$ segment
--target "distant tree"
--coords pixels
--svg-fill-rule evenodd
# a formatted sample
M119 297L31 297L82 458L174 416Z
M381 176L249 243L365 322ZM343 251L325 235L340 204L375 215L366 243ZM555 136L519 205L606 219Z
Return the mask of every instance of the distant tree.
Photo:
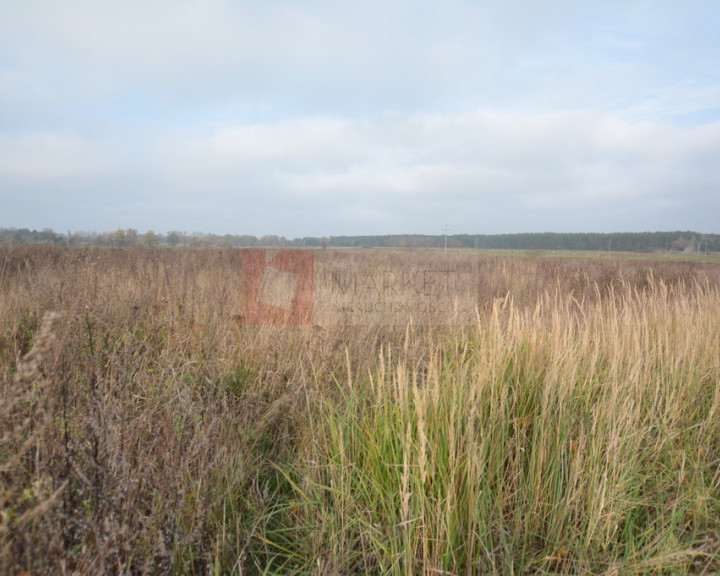
M187 242L188 246L192 248L198 248L209 245L209 241L205 236L197 234L192 234L189 238Z
M209 246L210 242L209 238L201 232L194 232L186 239L188 246L195 248L199 248L205 246Z
M139 245L143 248L148 249L153 249L157 247L159 243L159 239L157 235L151 230L144 233L141 237L139 241Z
M184 233L177 231L169 231L166 237L167 242L171 247L175 247L182 243L184 239Z
M52 243L56 243L60 238L53 230L52 228L44 228L37 236L37 240L40 242Z
M258 241L261 246L280 246L280 241L278 235L266 235L262 237Z
M672 245L672 249L675 250L683 251L690 246L690 241L686 239L682 236L681 236L675 240Z
M84 239L82 235L79 233L71 233L69 232L67 241L69 245L73 246L77 246L82 244Z
M129 247L136 246L139 238L137 229L128 228L130 229L125 230L125 237L124 241L125 241L124 245Z
M126 237L124 229L119 229L114 232L108 235L108 241L111 246L117 247L121 247L125 246L126 242Z

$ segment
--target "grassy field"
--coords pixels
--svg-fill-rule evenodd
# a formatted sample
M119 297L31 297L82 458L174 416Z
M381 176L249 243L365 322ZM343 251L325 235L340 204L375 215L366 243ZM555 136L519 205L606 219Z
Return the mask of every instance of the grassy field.
M477 287L462 294L477 312L471 324L248 326L241 322L241 251L234 249L162 250L69 248L0 244L0 572L4 574L510 574L708 574L720 572L720 263L476 254ZM416 258L418 265L433 266L461 255L394 253L374 250L332 253L346 267Z

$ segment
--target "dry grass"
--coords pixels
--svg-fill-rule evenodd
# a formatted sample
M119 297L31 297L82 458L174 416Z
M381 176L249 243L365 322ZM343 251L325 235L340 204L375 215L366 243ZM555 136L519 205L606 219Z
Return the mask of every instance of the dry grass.
M720 360L720 267L711 264L480 256L471 263L480 271L467 295L479 311L472 326L401 326L241 327L239 250L110 250L0 245L0 571L42 573L392 573L709 573L717 568L720 503ZM369 251L332 254L348 267L417 260L417 266L431 265L444 256ZM455 267L467 265L467 256L449 255Z

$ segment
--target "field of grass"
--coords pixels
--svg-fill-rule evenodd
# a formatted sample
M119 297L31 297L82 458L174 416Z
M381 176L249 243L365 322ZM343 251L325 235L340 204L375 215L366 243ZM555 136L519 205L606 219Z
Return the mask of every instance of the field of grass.
M710 574L720 572L720 263L477 255L477 290L464 292L477 312L471 324L249 326L241 324L241 252L236 249L163 250L70 248L0 244L0 574L83 574ZM413 257L429 267L456 254L400 254L372 250L333 254L346 267Z

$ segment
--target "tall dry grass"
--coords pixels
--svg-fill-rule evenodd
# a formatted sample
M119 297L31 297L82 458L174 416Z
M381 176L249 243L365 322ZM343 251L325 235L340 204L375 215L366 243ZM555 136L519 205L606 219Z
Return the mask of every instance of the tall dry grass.
M423 373L386 351L375 374L346 383L342 402L326 402L308 433L302 460L287 477L294 489L294 499L283 512L296 532L277 532L279 561L303 571L399 574L436 573L504 574L545 573L597 574L714 572L720 569L720 331L720 293L716 286L693 283L672 288L652 277L643 292L623 284L612 296L580 309L577 300L560 293L546 294L533 307L517 309L510 300L500 303L472 332L461 335L452 346L430 347L431 368ZM316 557L316 565L302 563Z
M475 256L479 273L470 292L479 313L473 326L397 326L253 327L240 325L240 253L236 250L112 250L0 245L0 571L7 573L366 573L676 573L717 571L720 486L718 267L707 264ZM370 251L336 254L348 266L363 266L370 259L385 265L409 256ZM444 255L412 255L422 266Z

